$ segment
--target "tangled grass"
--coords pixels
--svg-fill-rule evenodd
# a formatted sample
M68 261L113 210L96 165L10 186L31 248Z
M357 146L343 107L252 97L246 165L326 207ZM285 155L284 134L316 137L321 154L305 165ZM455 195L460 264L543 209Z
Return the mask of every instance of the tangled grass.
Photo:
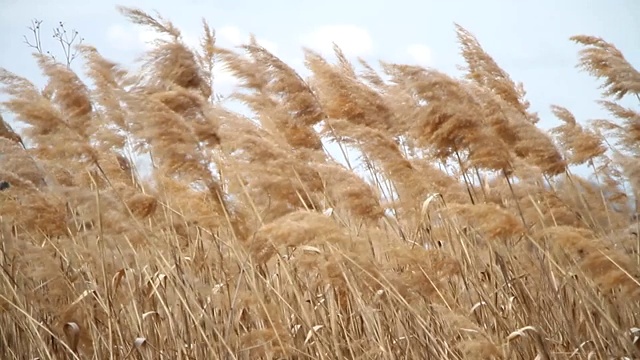
M336 64L305 48L306 65L313 75L307 80L252 39L240 53L216 46L215 32L204 22L201 49L188 48L171 22L132 8L119 8L129 20L165 35L143 58L140 72L125 70L88 45L79 46L90 85L71 69L39 53L34 56L48 81L44 89L2 68L0 74L5 108L28 127L19 135L3 120L0 124L0 266L0 358L5 359L276 359L483 359L640 358L640 247L638 223L640 180L640 112L617 104L624 95L640 95L640 74L613 45L589 35L571 38L582 46L580 67L604 81L602 104L614 118L581 125L565 107L552 106L561 124L548 133L539 128L521 85L515 84L466 29L455 27L466 65L464 78L456 78L433 69L383 62L378 70L361 60L359 73L336 46ZM230 110L214 98L213 63L222 62L242 83L234 98L249 106L251 117ZM362 154L360 168L338 161L324 147L331 141L339 150L356 149ZM147 176L134 166L136 156L152 158L152 167ZM570 172L573 165L588 165L593 171L589 179Z

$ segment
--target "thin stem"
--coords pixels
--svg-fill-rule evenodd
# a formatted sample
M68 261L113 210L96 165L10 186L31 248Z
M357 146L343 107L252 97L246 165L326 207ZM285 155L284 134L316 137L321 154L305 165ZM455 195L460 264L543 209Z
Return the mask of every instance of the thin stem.
M516 195L509 177L507 174L505 168L504 170L503 168L502 173L509 187L511 193L513 197L524 227L528 229L527 223L525 219L523 211L518 198Z
M468 193L472 204L475 205L475 201L472 192L470 182L467 177L466 172L464 169L460 156L457 150L455 150L455 154L462 173L463 178L465 182L467 190Z
M597 182L599 191L603 205L606 210L607 220L610 227L612 226L612 222L609 210L603 189L603 184L602 184L593 160L594 159L589 159L589 161L588 162L592 169Z

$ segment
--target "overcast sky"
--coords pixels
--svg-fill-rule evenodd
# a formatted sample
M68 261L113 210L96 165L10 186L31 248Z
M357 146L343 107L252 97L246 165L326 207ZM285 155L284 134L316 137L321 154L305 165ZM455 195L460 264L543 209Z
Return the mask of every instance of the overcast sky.
M39 82L40 74L23 39L32 18L43 20L45 47L58 51L51 37L51 28L61 20L70 28L76 28L89 44L95 45L104 56L128 65L151 37L144 29L129 24L116 10L116 5L135 6L147 11L157 10L181 29L188 42L196 41L201 33L201 18L205 17L216 31L220 45L229 46L246 41L249 33L254 33L261 43L297 69L302 67L302 46L307 46L329 54L333 40L350 56L360 56L372 62L382 60L431 66L453 74L457 65L463 64L456 41L454 23L458 23L476 36L483 46L516 82L523 82L533 109L539 112L542 126L546 128L558 124L548 111L551 104L565 106L575 114L579 121L607 116L593 101L599 99L598 83L587 74L576 69L578 46L568 40L571 35L581 34L599 36L615 44L636 67L640 67L640 0L597 1L593 0L549 0L527 1L470 0L442 1L372 0L359 2L342 0L310 1L273 0L266 2L251 0L176 0L100 1L61 0L53 1L17 0L0 0L0 66ZM230 78L221 73L218 78L220 87L230 89ZM638 106L637 100L627 99L625 105Z

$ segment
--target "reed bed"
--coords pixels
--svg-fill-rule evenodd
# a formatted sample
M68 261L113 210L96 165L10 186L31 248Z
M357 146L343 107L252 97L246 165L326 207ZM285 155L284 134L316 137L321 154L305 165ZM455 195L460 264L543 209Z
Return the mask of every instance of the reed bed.
M640 74L615 46L598 37L578 35L570 39L581 46L577 66L603 82L601 103L611 119L577 119L561 103L552 107L559 126L544 132L526 100L525 88L511 79L468 30L455 25L465 72L458 78L434 69L382 61L377 65L350 62L336 46L334 62L309 49L303 49L310 77L305 78L253 39L237 50L217 47L215 31L203 20L200 48L189 48L172 22L136 8L118 8L130 22L151 28L164 37L141 57L138 70L125 69L85 43L77 47L81 70L35 51L34 58L48 82L42 90L22 76L0 68L4 109L27 127L17 134L6 120L0 121L0 358L7 359L640 359L640 248L638 216L640 197L640 111L619 105L624 96L640 97ZM232 98L249 108L248 114L232 110L217 98L213 64L222 63L240 82ZM139 157L151 159L149 170L136 167ZM588 166L590 176L574 174L574 166ZM361 156L355 165L345 153L355 151Z

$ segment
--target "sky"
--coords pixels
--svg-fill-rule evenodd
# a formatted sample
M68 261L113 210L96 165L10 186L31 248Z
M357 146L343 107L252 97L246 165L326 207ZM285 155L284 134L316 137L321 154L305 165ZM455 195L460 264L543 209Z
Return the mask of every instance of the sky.
M253 0L180 0L95 1L67 0L48 1L24 0L0 0L0 66L40 84L42 79L23 37L29 34L28 26L34 18L43 21L44 47L59 52L50 31L61 20L68 29L77 29L86 43L95 46L105 57L128 66L154 36L147 29L130 24L117 10L116 5L133 6L151 13L157 11L180 28L187 43L195 44L201 34L203 16L217 33L218 45L230 47L247 41L252 32L260 43L296 69L304 72L302 46L314 49L332 58L331 43L336 42L350 58L362 57L374 65L378 60L427 66L456 75L456 67L463 64L456 38L454 24L459 24L477 37L483 47L516 82L523 82L532 110L538 112L541 119L540 126L546 129L560 124L548 108L553 104L567 107L580 122L609 116L594 102L600 98L599 81L577 68L579 46L570 41L568 37L580 34L598 36L616 45L636 68L640 68L640 0L562 0L515 1L499 0L416 1L398 0L375 0L363 1L327 0L323 2L280 0L261 2ZM218 91L231 91L235 81L222 68L217 70ZM621 101L623 105L637 107L639 100L631 98Z

